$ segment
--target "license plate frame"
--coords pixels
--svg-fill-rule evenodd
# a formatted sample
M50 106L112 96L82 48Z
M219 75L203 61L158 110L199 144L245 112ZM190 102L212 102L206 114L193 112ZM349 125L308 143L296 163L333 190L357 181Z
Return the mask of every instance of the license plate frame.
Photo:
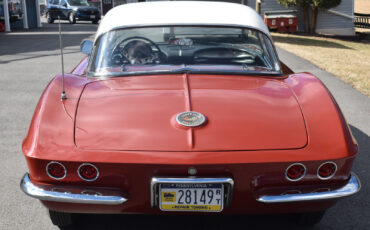
M220 212L223 210L225 201L225 193L224 184L220 183L165 183L163 184L159 184L158 190L159 194L159 206L160 210L165 211L171 211L196 212ZM185 200L187 195L184 193L191 194L186 198L190 198L191 202L186 202L190 199ZM165 198L165 192L168 195ZM172 194L172 197L168 197L168 196Z

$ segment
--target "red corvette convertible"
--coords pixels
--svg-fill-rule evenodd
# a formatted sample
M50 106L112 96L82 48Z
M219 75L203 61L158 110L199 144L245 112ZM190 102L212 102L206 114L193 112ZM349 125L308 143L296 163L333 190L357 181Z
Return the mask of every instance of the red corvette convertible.
M311 73L294 73L279 60L268 30L259 15L251 9L241 4L201 2L158 2L129 4L114 8L102 20L94 41L84 41L80 49L87 55L70 74L56 76L47 86L36 108L29 130L22 147L29 169L21 181L21 189L28 195L40 200L50 211L50 217L54 224L61 226L73 224L72 213L129 213L152 214L215 212L223 214L244 213L302 213L297 220L305 225L319 222L325 211L340 199L360 191L360 181L351 170L358 148L344 117L328 89ZM62 83L66 91L61 100Z

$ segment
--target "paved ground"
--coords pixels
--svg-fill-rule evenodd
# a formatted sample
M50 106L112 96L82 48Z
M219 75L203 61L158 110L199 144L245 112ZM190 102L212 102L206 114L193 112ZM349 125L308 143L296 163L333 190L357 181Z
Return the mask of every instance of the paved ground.
M38 201L25 196L19 189L19 180L27 169L21 150L21 142L27 131L30 120L37 102L45 86L54 75L60 72L59 44L56 25L44 25L44 28L25 33L0 34L0 176L0 229L43 229L48 230L57 228L51 224L46 211ZM308 62L279 49L280 57L296 71L310 71L317 75L329 88L337 99L350 124L351 128L359 143L361 149L353 170L358 173L363 183L362 192L353 197L343 200L327 212L326 218L318 225L312 228L300 228L292 223L293 216L228 216L224 217L212 216L197 216L193 217L185 216L132 216L110 215L101 217L81 215L78 225L75 229L121 229L125 227L129 229L262 229L311 229L315 230L324 229L370 229L370 223L370 188L369 184L370 142L370 99L331 75L317 68ZM75 25L63 24L65 53L65 69L70 70L84 56L78 51L81 40L92 35L97 28L96 25L84 23Z
M27 169L26 164L21 152L21 144L26 133L37 102L44 88L54 75L61 72L59 44L57 29L57 25L50 25L45 24L44 28L32 30L28 32L16 32L9 34L0 33L0 152L0 176L0 202L0 229L43 229L48 230L57 228L52 226L45 210L40 203L25 196L19 189L19 180ZM63 24L65 53L65 69L70 71L83 56L79 50L79 45L82 40L95 33L97 26L90 24Z

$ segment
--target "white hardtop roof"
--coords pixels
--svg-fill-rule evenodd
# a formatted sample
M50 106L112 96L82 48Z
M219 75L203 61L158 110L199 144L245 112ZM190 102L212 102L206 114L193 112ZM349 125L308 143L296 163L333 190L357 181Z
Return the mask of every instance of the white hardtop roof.
M185 25L229 26L253 28L261 31L270 36L268 29L259 15L254 10L247 6L239 4L222 2L185 1L160 1L158 2L148 2L124 4L113 8L106 14L100 24L96 36L95 40L101 35L109 31L120 28L124 28L148 26Z

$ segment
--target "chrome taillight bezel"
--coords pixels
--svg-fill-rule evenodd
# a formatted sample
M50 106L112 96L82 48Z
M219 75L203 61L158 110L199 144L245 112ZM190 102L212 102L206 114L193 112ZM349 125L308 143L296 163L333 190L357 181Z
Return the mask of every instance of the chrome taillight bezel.
M47 175L51 178L55 180L60 180L64 179L67 175L67 170L65 166L61 163L56 161L52 161L48 163L45 168ZM51 164L57 164L63 167L64 171L65 172L63 177L57 178L59 177L54 177L54 176L50 174L48 168Z
M328 180L332 178L336 173L338 169L337 164L335 162L331 161L327 161L321 164L320 165L317 169L317 177L322 180ZM326 164L329 164L327 163L333 164L335 167L335 169L333 173L328 177L324 177L320 176L319 171L322 166Z
M84 163L80 165L77 170L78 175L80 178L81 179L85 181L92 182L98 179L100 173L97 167L94 165L90 163ZM80 173L81 166L82 167L84 166L90 166L94 167L97 172L97 174L95 178L91 179L87 179L83 177Z
M305 165L301 163L294 163L290 165L286 168L285 173L285 178L288 180L293 182L301 180L306 174L306 172L307 170ZM299 165L303 167L304 171L302 175L300 177L295 179L289 178L288 174L288 170L292 167L296 165Z

